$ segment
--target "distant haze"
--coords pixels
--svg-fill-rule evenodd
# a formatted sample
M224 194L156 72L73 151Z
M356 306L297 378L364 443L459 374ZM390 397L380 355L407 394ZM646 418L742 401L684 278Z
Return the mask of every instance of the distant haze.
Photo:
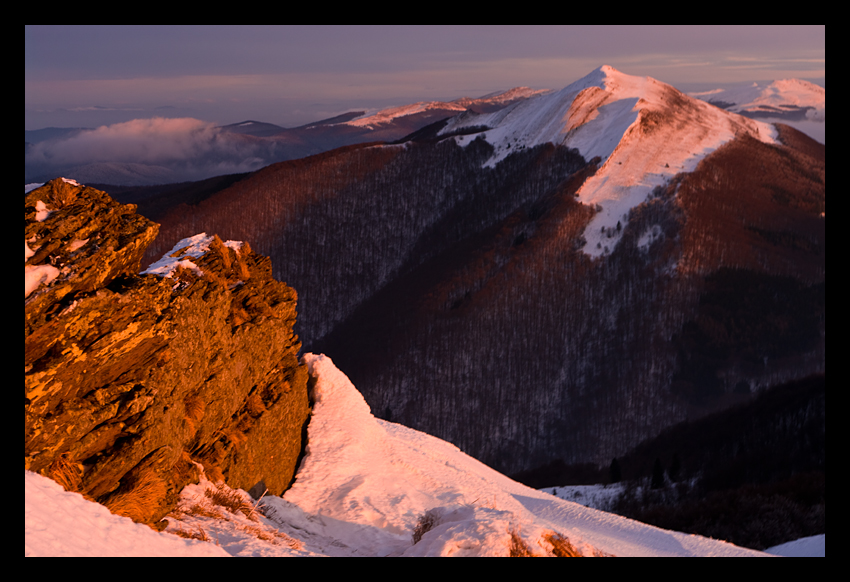
M825 26L601 26L25 26L25 130L53 127L92 127L154 117L201 119L220 126L251 119L292 127L355 109L378 108L424 100L450 100L464 96L475 97L516 86L560 89L606 62L629 74L652 76L686 91L747 81L797 77L824 84L825 70Z

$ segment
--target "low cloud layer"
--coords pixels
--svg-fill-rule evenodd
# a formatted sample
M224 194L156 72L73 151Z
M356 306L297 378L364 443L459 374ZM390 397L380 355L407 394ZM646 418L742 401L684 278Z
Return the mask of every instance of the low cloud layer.
M45 141L27 146L25 158L26 180L49 179L63 172L77 173L74 178L91 181L101 181L111 173L121 177L122 169L137 176L136 183L193 180L224 174L251 171L275 161L274 142L226 133L211 123L191 118L157 118L138 119L83 131L69 137ZM109 183L128 183L126 176L122 182L113 181ZM146 168L151 170L146 178Z

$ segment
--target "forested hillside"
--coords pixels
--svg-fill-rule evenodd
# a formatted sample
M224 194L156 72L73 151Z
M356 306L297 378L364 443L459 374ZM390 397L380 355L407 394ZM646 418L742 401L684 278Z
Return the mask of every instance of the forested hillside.
M770 145L746 137L734 140L703 160L695 172L678 176L630 212L607 236L620 241L598 260L582 253L584 229L597 210L576 200L575 193L595 167L570 150L549 144L518 151L491 169L481 167L493 150L483 139L461 148L453 139L390 146L362 145L271 166L194 205L181 204L162 217L162 234L149 253L152 259L182 237L202 231L249 242L258 252L272 256L275 275L298 290L298 330L306 350L326 352L350 376L377 415L441 437L505 473L531 468L553 460L603 463L677 421L700 415L777 382L824 370L825 154L789 127L780 133L786 145Z

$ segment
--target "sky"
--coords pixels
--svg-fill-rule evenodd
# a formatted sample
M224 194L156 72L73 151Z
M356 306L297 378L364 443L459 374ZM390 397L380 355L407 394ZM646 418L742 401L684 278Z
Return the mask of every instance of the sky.
M476 97L517 86L560 89L606 63L628 74L654 77L687 92L747 82L797 77L825 85L825 25L799 26L614 26L610 25L490 26L62 26L29 25L25 27L25 130L53 127L92 127L155 117L199 119L222 125L251 119L293 127L351 110L379 108L421 101Z

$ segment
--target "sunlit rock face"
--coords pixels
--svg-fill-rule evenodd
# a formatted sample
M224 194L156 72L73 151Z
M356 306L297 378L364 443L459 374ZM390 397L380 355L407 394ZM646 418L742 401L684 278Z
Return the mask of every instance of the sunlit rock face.
M179 242L159 265L139 275L139 261L160 227L135 213L135 206L116 203L106 193L59 178L25 195L25 468L42 473L132 519L154 525L172 508L182 487L197 477L197 462L233 487L248 489L259 484L273 494L282 494L293 478L309 410L306 368L296 360L300 342L292 330L296 315L296 291L272 278L270 260L253 252L247 243L223 242L216 236L198 235Z

